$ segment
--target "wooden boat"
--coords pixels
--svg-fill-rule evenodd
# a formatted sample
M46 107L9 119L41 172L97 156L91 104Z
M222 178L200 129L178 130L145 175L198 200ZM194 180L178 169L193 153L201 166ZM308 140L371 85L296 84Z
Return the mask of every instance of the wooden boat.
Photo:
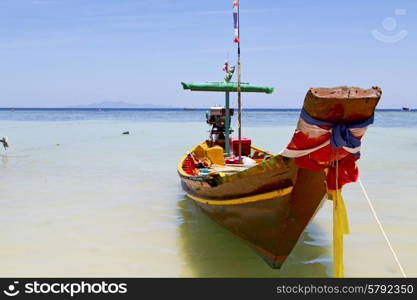
M210 139L193 146L180 160L177 168L184 191L208 216L228 230L239 237L250 246L273 268L280 268L290 253L305 228L319 208L326 193L325 170L312 170L298 167L293 159L252 146L249 157L255 161L256 165L228 164L214 164L210 162L208 166L198 167L199 161L209 161L207 150L215 147ZM381 95L380 88L363 89L354 87L339 87L335 88L313 88L308 91L303 108L308 114L316 119L336 123L347 123L369 118L373 113ZM184 88L192 89L192 84L183 84Z
M335 276L339 277L343 276L343 235L348 232L347 217L341 191L342 185L357 180L358 170L355 162L359 157L361 140L368 125L372 124L374 111L381 95L381 90L377 87L366 89L354 87L312 88L307 93L294 136L286 148L278 155L252 145L251 139L241 138L241 92L273 93L273 87L257 86L241 82L239 7L239 1L233 1L233 9L235 41L237 45L237 82L230 82L236 67L228 68L228 60L223 68L227 72L223 82L182 83L183 88L194 91L225 92L225 107L212 107L206 116L208 124L212 125L209 139L201 142L189 150L180 161L177 167L182 186L188 197L194 200L197 205L215 221L239 237L254 249L272 268L280 268L288 256L307 225L318 210L326 192L333 201L334 228L333 233L334 264ZM234 112L229 106L229 92L237 92L238 114L238 141L231 139L230 119Z

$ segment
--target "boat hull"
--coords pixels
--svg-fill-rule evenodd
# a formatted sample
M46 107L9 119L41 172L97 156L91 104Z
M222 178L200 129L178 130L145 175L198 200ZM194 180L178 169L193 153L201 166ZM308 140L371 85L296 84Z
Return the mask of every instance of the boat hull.
M188 196L212 219L231 232L239 237L255 250L272 268L280 268L297 242L299 237L317 210L325 194L324 175L323 171L316 171L301 169L291 169L296 175L296 184L279 188L273 186L270 191L239 197L224 199L204 197L195 190L190 189L190 183L186 180L182 180L182 185Z

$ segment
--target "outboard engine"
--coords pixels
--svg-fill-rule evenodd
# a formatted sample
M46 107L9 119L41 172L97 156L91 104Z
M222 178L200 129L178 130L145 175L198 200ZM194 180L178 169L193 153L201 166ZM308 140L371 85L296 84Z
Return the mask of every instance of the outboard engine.
M226 108L222 106L212 106L206 114L206 120L207 124L212 125L210 132L210 138L211 146L215 145L219 145L223 147L225 142L226 122ZM234 110L229 108L229 127L230 125L231 117L233 116ZM231 129L229 129L229 135L234 131Z

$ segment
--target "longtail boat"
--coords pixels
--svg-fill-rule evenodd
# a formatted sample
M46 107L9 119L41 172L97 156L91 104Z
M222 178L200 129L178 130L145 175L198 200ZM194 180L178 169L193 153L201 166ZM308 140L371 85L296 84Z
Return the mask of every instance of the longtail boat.
M218 223L241 238L249 245L273 268L280 268L288 256L307 225L317 211L326 194L326 169L336 161L330 157L339 154L338 162L355 156L341 147L336 150L329 144L320 149L321 153L317 161L310 154L309 157L324 168L302 168L297 165L297 159L280 154L275 155L270 152L251 145L248 157L255 161L255 165L229 164L220 162L212 163L210 150L220 146L213 146L211 140L205 140L190 149L178 163L178 171L184 191L206 213ZM321 88L313 88L309 90L304 102L303 110L316 119L329 122L346 124L372 117L375 108L380 98L381 92L380 88L363 89L352 87L339 87L331 89ZM317 136L306 141L313 146L329 138L328 136Z
M252 139L241 137L241 109L240 94L246 92L271 94L274 88L266 86L258 86L240 82L240 56L238 56L238 82L229 82L234 69L228 72L224 82L182 83L182 88L193 91L225 92L225 107L212 107L206 116L207 123L212 126L209 138L192 147L179 161L177 168L184 191L209 217L240 238L250 246L273 268L280 268L287 258L306 227L320 207L327 193L329 199L333 200L334 223L333 228L335 276L343 277L343 235L348 233L347 217L340 189L347 183L355 181L358 177L357 159L359 159L361 139L368 125L372 124L374 111L382 93L378 86L367 89L344 86L329 88L312 88L308 90L296 129L291 142L278 154L259 148L252 144ZM238 93L238 138L232 138L230 124L234 111L229 106L229 95L232 91Z

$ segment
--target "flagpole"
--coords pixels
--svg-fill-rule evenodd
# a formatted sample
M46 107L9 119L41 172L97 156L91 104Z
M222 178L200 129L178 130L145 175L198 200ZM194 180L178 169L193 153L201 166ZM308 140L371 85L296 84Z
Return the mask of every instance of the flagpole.
M241 132L241 116L242 112L241 101L241 73L240 52L240 5L239 0L237 2L237 15L238 39L237 56L238 74L237 83L238 105L238 134L239 160L239 164L243 163L242 162L242 144L241 137L242 139Z

